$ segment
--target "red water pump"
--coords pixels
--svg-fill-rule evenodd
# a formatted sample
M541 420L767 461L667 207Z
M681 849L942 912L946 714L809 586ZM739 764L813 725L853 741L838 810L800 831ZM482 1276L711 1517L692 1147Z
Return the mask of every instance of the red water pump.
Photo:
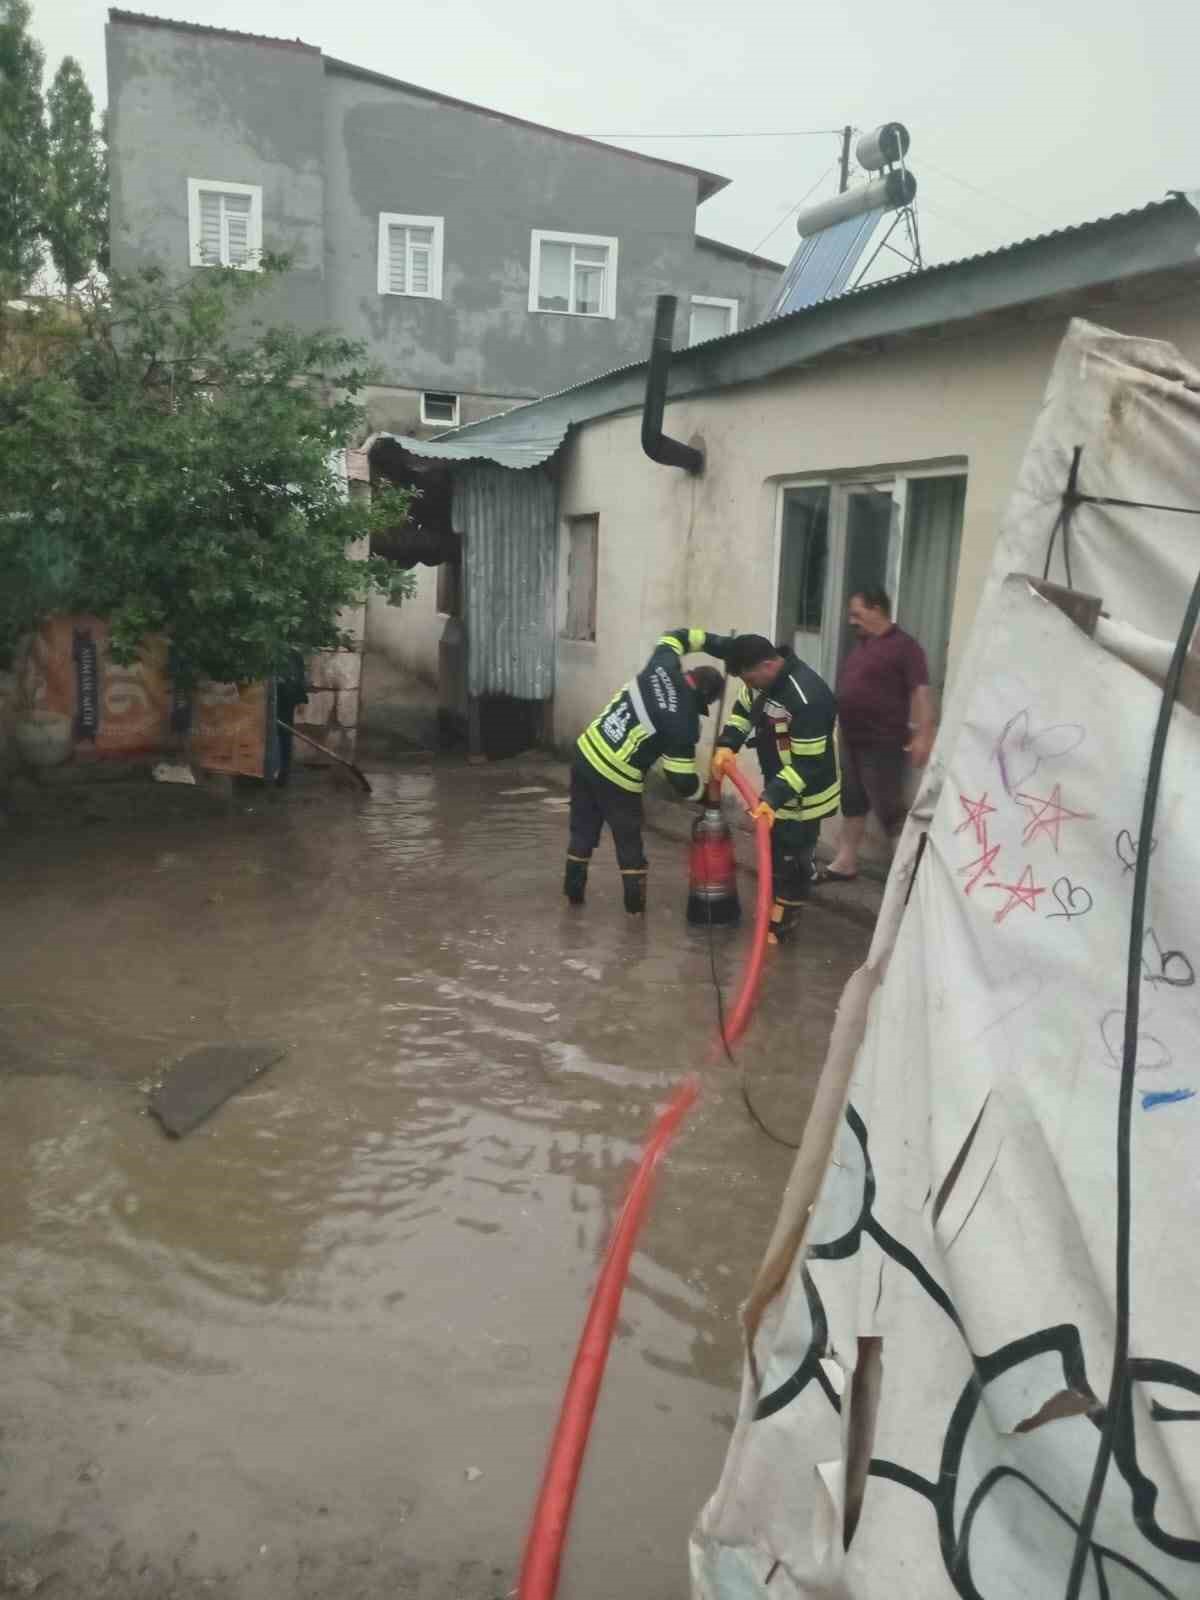
M690 869L687 920L693 924L732 925L740 921L740 903L737 890L736 861L732 834L720 808L720 782L716 779L706 787L704 808L693 824L690 851Z

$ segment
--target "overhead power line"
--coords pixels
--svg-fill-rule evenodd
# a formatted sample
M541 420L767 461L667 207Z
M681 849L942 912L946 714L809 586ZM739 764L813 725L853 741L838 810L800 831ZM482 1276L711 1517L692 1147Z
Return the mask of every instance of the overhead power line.
M756 254L784 224L800 210L806 202L837 169L840 161L835 160L820 176L798 201L778 220L748 254Z
M990 204L999 205L1044 227L1056 228L1062 225L1012 202L992 189L988 189L964 180L931 162L923 156L919 165L937 174L985 200Z

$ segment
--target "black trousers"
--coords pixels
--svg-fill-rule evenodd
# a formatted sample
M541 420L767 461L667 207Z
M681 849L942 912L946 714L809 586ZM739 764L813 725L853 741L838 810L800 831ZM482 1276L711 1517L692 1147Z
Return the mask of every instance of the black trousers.
M576 751L571 772L568 854L579 859L589 859L598 844L605 824L611 829L619 867L624 871L636 871L647 867L642 838L643 814L642 796L625 790L603 778L580 753Z
M803 822L777 819L772 830L772 862L774 898L785 904L793 904L807 897L812 883L814 851L819 837L819 821Z

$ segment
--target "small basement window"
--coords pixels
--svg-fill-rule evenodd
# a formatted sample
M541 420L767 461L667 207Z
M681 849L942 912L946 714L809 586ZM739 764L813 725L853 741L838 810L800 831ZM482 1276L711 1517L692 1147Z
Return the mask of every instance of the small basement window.
M203 180L188 178L188 189L190 265L195 266L218 266L257 270L262 249L262 186L214 180Z
M423 392L421 398L421 420L423 424L457 427L459 423L459 396L453 393L437 392Z

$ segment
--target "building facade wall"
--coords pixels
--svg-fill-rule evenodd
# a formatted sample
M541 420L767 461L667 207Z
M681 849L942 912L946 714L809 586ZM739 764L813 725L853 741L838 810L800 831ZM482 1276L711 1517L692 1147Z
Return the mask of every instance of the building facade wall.
M110 130L111 238L113 268L126 273L155 263L180 276L189 268L188 178L262 186L264 248L290 253L294 266L255 310L265 319L313 328L326 325L323 73L320 53L309 48L222 38L164 27L109 23L107 33Z
M738 259L737 255L698 239L695 248L689 290L690 294L738 300L738 329L744 329L762 320L774 297L782 272L782 268L770 268L753 260ZM683 342L683 332L677 327L677 342ZM680 321L682 325L683 311L681 306Z
M364 339L389 386L466 392L531 399L645 355L655 294L676 290L692 276L697 178L424 97L331 68L326 78L327 263L332 321L350 337ZM618 238L616 319L531 312L528 305L532 229ZM437 300L378 294L376 276L379 213L444 217L443 298Z
M327 326L364 343L376 376L371 427L421 428L418 396L427 390L460 394L465 422L553 392L645 356L658 293L730 295L744 302L743 326L762 270L695 242L698 175L448 102L331 61L314 47L119 18L107 30L111 131L113 264L123 272L154 263L181 274L189 265L188 178L262 187L263 248L289 253L294 265L257 314L310 329ZM615 318L529 310L532 230L617 239ZM378 266L380 213L444 218L441 298L379 294Z

